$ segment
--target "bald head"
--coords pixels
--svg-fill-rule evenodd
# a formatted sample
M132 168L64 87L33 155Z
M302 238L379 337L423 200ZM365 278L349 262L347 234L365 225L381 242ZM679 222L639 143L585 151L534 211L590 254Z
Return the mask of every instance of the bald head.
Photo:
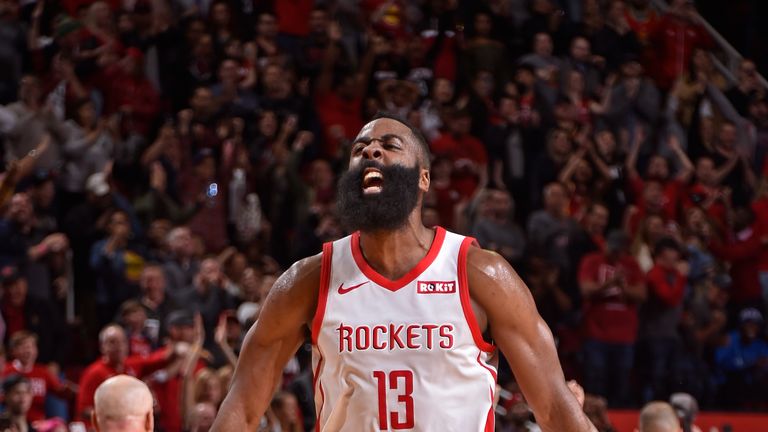
M665 402L651 402L642 409L639 420L639 432L681 432L679 420L672 406Z
M153 398L147 385L136 378L126 375L118 375L105 381L97 388L94 398L94 406L93 423L98 432L120 431L125 432L150 432L154 429L153 410Z

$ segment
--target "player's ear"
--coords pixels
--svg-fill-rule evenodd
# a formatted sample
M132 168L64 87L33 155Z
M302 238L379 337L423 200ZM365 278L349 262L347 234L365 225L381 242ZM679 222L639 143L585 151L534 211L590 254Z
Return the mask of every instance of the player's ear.
M430 170L427 168L422 167L421 169L420 167L419 187L424 193L428 192L430 185Z
M91 422L95 431L97 432L101 431L100 430L97 417L94 409L91 413Z

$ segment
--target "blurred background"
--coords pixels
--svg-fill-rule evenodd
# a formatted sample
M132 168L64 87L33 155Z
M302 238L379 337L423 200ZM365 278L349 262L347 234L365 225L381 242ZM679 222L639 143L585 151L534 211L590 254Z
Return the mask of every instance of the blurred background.
M346 236L335 211L335 179L345 170L351 142L366 121L382 111L416 124L433 149L432 185L423 210L424 222L477 238L482 247L500 252L524 278L555 337L566 377L579 380L588 393L585 409L602 432L637 424L637 410L651 400L671 400L686 431L693 430L697 411L764 412L768 407L768 349L764 316L768 299L768 103L766 95L766 3L755 0L716 2L681 0L335 0L0 0L0 301L4 406L0 427L81 432L88 429L95 387L113 373L129 373L148 381L156 397L157 431L207 431L226 391L242 340L276 277L295 260L321 251L322 243ZM309 344L289 363L262 430L312 431L315 423ZM497 422L498 431L539 430L509 369L502 361ZM758 426L737 427L736 413L712 420L717 430L756 430ZM750 417L768 429L765 417Z

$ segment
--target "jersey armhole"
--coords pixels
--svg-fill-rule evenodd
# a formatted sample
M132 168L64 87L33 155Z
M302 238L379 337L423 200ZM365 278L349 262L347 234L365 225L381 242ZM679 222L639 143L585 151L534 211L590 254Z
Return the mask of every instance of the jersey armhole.
M323 320L325 312L329 288L331 269L331 265L333 246L332 242L323 243L323 248L321 264L320 283L318 293L317 306L314 317L312 322L311 335L313 345L317 345L317 340Z
M459 288L461 304L465 319L471 331L472 337L478 348L485 352L492 353L496 350L494 345L484 340L481 329L479 327L476 317L472 308L467 271L467 254L469 249L473 244L477 244L477 240L471 237L466 237L462 242L459 250L458 259L458 267L457 271L459 282Z

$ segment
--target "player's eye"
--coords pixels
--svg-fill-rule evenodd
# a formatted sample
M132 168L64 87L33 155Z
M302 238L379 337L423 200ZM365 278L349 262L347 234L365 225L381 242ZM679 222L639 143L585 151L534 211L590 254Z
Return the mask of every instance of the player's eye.
M386 138L382 143L382 147L389 150L398 148L398 144L394 138Z

